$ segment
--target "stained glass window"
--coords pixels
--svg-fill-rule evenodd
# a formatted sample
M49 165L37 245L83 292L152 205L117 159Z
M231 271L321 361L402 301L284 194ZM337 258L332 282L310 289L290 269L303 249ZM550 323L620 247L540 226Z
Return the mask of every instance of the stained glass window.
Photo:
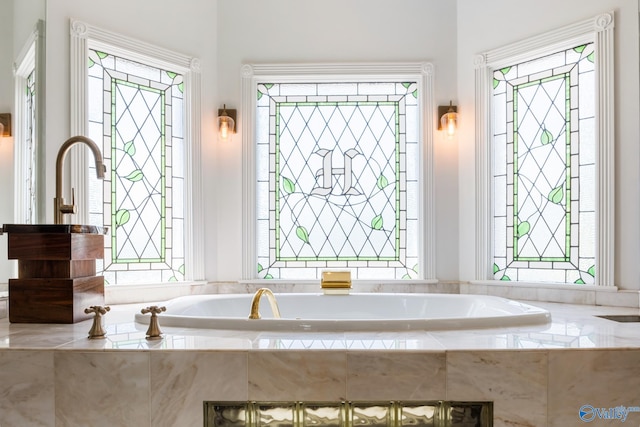
M90 185L90 219L92 224L108 226L111 234L105 240L105 254L103 273L107 283L163 282L184 280L184 195L183 76L170 70L165 70L101 51L89 50L89 136L96 141L103 141L102 153L108 169L104 181L99 181L91 176Z
M36 201L36 165L38 164L35 143L36 82L35 79L35 69L29 73L26 82L26 91L25 106L26 110L24 114L26 121L25 127L24 156L24 189L26 189L26 196L24 200L24 205L21 210L24 216L20 219L26 224L33 224L37 222Z
M493 106L494 128L493 142L494 184L494 278L499 280L557 282L582 284L595 282L595 236L596 224L595 201L596 181L595 90L594 45L590 43L494 71Z
M344 82L340 83L262 83L258 85L256 121L257 197L257 231L258 275L262 278L301 279L317 279L325 268L346 268L352 270L352 277L357 279L378 278L397 279L418 277L418 268L419 134L418 86L416 82Z

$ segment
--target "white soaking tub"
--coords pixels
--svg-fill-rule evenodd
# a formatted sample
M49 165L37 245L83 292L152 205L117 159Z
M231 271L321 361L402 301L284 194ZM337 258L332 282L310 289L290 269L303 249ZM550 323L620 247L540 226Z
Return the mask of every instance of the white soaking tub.
M165 304L166 312L159 315L160 326L212 329L266 331L391 331L414 330L445 330L508 327L549 323L551 316L547 310L523 303L498 297L478 295L398 293L354 293L347 295L328 295L313 293L277 293L276 298L282 318L274 318L270 305L264 295L260 304L260 319L249 319L253 294L226 294L183 296L169 301ZM135 314L136 322L148 324L149 316Z

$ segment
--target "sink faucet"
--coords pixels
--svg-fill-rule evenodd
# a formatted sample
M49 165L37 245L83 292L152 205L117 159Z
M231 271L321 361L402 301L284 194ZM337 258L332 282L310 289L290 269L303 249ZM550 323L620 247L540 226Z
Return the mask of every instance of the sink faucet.
M266 295L270 304L273 314L275 318L281 318L277 302L275 296L271 290L267 288L259 288L254 295L252 301L250 314L248 319L260 319L259 306L262 295Z
M74 136L65 141L58 152L56 163L56 196L54 200L54 224L63 224L63 214L75 214L75 196L72 188L72 201L70 205L66 205L62 196L62 184L63 164L66 153L75 143L84 143L90 148L94 156L97 175L97 179L104 179L104 175L106 171L102 158L100 150L95 142L89 138L82 136Z

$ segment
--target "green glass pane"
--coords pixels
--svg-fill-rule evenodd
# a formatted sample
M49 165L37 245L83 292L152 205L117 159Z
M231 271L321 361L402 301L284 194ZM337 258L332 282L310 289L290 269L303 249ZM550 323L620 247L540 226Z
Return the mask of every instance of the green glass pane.
M90 49L89 56L93 64L89 73L90 137L97 141L104 141L103 156L110 169L103 182L90 178L90 215L92 223L109 227L111 238L105 240L105 259L100 267L112 283L184 280L183 199L184 174L181 162L183 158L183 95L179 88L183 81L183 75L111 54L106 50L98 52Z
M412 94L417 86L414 82L382 83L346 83L258 84L260 97L257 108L258 171L266 171L258 177L258 194L265 197L264 202L258 201L258 261L273 278L304 278L319 277L319 268L331 268L333 260L349 268L356 266L354 277L377 268L389 278L403 278L418 260L417 221L418 179L418 104ZM357 264L378 261L378 265Z
M586 268L593 264L595 245L593 233L580 233L589 228L595 217L595 207L592 195L595 191L595 158L594 105L593 64L587 59L593 53L593 44L586 44L566 51L503 68L494 74L495 78L504 80L504 84L494 86L494 112L505 123L499 122L495 125L494 173L494 213L494 264L506 267L493 272L505 280L525 280L575 283L578 278L587 277ZM509 268L509 275L497 273Z

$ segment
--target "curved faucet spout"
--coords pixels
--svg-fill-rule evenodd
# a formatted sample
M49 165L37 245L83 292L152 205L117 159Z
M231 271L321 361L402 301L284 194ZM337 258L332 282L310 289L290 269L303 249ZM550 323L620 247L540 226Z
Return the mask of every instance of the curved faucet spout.
M63 165L66 154L71 147L77 143L85 143L91 150L95 159L96 170L98 179L103 179L106 171L100 150L98 146L94 141L87 137L81 136L74 136L65 141L58 151L56 162L56 196L54 200L54 224L63 224L63 215L75 213L75 198L72 191L72 201L70 205L65 205L62 195L63 173Z
M278 305L275 296L271 290L267 288L260 288L254 295L252 301L250 314L248 319L260 319L261 317L259 311L260 300L262 295L266 295L271 307L271 309L275 318L281 318Z

